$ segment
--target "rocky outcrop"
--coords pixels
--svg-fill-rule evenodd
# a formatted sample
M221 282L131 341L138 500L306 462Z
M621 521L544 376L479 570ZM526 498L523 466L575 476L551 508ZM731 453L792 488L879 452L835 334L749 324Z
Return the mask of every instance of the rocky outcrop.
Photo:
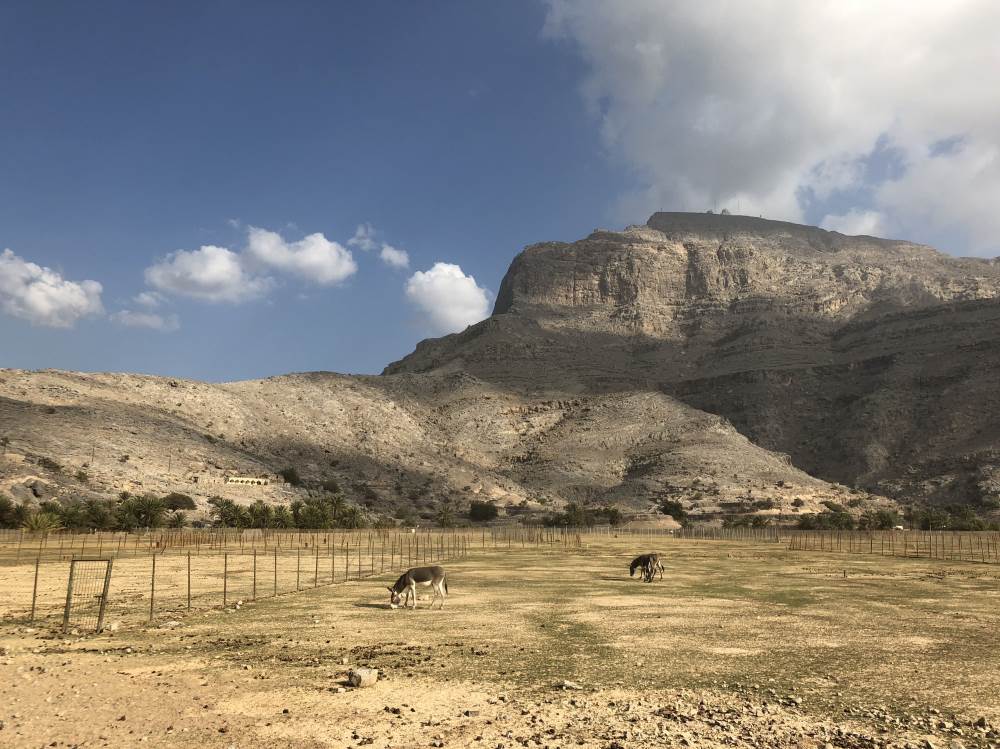
M1000 382L994 375L1000 362L1000 264L995 260L954 258L922 245L867 237L850 237L816 228L747 217L657 213L643 226L616 232L599 231L578 242L535 244L517 256L502 284L493 317L460 334L422 343L413 354L387 368L387 373L460 369L515 390L546 386L578 393L641 389L666 393L700 409L724 416L757 445L790 455L795 465L816 476L892 494L903 499L969 499L983 482L974 477L993 473L999 437L990 415L1000 399Z

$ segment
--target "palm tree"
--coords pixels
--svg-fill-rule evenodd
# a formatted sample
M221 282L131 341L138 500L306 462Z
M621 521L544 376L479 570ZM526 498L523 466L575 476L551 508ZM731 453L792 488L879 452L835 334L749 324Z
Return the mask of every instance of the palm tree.
M273 508L262 500L258 499L250 505L246 510L248 523L251 528L255 528L264 529L272 527L274 516Z
M273 515L272 524L274 528L295 528L295 520L290 510L287 506L279 506L274 508Z
M442 505L438 511L436 519L438 526L445 528L455 527L455 514L450 505Z
M363 528L366 524L364 515L359 507L355 505L351 505L344 508L339 517L338 523L341 527L349 529Z
M150 528L161 527L166 519L167 509L162 499L151 494L146 494L139 498L137 502L138 515L141 525Z
M23 529L30 532L47 534L54 531L58 530L62 527L59 518L54 514L47 512L33 512L27 516L23 525Z
M178 510L171 513L167 522L168 527L173 528L182 528L186 526L186 513Z
M85 509L86 519L88 526L100 530L109 530L114 527L115 523L114 511L112 502L104 500L100 500L91 498L85 501Z
M332 494L328 499L333 520L337 522L347 507L347 504L342 494L338 493Z
M245 510L234 501L230 499L219 497L213 497L209 500L209 504L212 508L210 513L216 521L216 525L227 527L246 527L248 519Z

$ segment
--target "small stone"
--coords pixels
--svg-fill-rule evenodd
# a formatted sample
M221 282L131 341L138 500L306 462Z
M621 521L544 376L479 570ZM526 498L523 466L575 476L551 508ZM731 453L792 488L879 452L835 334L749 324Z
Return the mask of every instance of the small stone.
M465 710L463 714L464 716L469 717L475 717L480 715L480 711L476 710Z
M370 687L375 684L378 679L379 673L377 669L359 667L350 670L348 677L348 681L353 687L360 688Z
M575 682L567 680L562 680L555 685L557 688L565 690L581 690L583 687L579 684Z

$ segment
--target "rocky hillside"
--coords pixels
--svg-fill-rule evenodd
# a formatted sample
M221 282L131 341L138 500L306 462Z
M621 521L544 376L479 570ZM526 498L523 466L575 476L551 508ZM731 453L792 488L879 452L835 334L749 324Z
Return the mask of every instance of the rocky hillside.
M222 385L132 375L0 370L0 436L10 440L0 464L0 492L24 498L149 491L287 502L304 491L276 477L292 467L311 485L339 486L347 498L398 518L431 517L443 502L461 512L473 498L493 499L513 512L550 510L570 500L645 512L669 496L708 516L735 510L781 513L815 511L825 499L875 507L885 494L906 502L928 499L988 502L1000 497L1000 428L994 418L1000 395L1000 265L995 260L955 259L923 246L746 217L656 213L646 225L615 232L599 230L580 242L531 245L515 259L501 286L493 316L459 334L422 342L413 353L375 378L312 373ZM232 477L261 477L267 485L232 484Z
M293 466L310 485L333 481L351 501L399 518L431 518L445 501L461 512L472 499L491 499L512 512L552 510L571 500L646 512L665 496L696 497L701 512L717 512L723 503L772 497L777 511L799 497L807 510L825 499L843 498L847 490L817 480L791 466L787 458L756 447L721 418L696 410L660 392L630 391L562 397L557 391L521 394L462 373L360 377L315 373L220 385L133 375L1 370L0 375L0 433L11 441L0 463L0 491L20 499L134 492L183 492L204 500L217 494L245 502L259 498L286 503L306 490L286 485L275 473ZM227 477L265 477L268 485L251 486L226 483Z
M724 416L757 445L789 455L796 466L816 476L909 500L929 499L971 501L1000 497L1000 429L992 415L1000 403L1000 263L996 260L952 258L925 246L866 237L849 237L815 228L746 217L657 213L644 225L617 232L599 230L575 244L549 243L530 246L514 260L499 292L494 316L460 334L421 343L413 354L387 368L386 373L463 371L522 392L544 385L575 393L606 393L636 390L663 392L699 409Z

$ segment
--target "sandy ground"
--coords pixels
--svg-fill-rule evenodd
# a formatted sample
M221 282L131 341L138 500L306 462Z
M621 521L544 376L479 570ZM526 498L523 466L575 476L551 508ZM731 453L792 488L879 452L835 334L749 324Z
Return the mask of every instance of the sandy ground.
M778 547L667 541L660 546L668 568L664 581L646 585L628 577L627 560L642 549L611 539L582 549L490 551L448 565L450 596L444 610L390 611L386 606L389 577L322 588L228 609L177 615L155 628L125 626L114 633L66 639L54 630L7 622L0 625L0 746L381 747L584 747L711 746L764 747L1000 746L1000 573L989 565L794 553ZM371 689L344 688L346 671L355 664L379 668L383 676Z

